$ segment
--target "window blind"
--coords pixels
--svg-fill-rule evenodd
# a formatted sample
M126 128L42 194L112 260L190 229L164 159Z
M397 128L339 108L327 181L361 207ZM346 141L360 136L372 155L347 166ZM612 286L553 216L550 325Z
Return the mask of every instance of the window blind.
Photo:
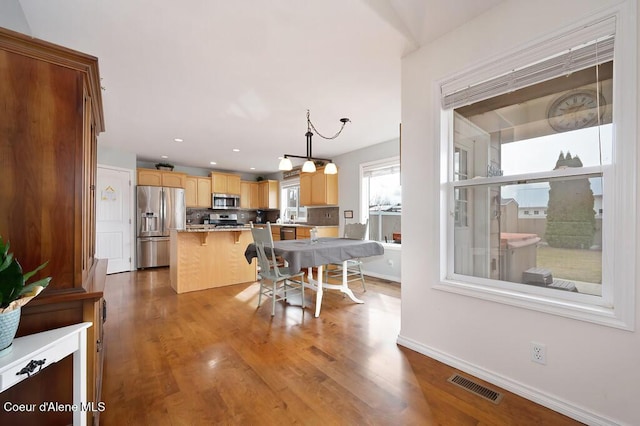
M586 26L569 38L574 47L568 48L564 47L552 56L547 56L541 60L529 62L526 66L515 67L492 78L482 81L472 82L473 76L478 74L478 70L473 70L452 80L445 82L441 85L442 103L443 109L456 108L510 92L564 75L613 60L614 53L615 31L615 20L611 18L605 20ZM541 51L549 52L554 47L552 42L550 46L540 47ZM517 62L524 63L524 58L513 58Z

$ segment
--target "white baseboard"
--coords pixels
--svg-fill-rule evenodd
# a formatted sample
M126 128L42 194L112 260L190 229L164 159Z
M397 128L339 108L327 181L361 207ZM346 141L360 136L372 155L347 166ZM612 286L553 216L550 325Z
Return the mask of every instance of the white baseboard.
M398 335L397 344L403 346L481 379L522 397L588 425L616 426L620 424L613 420L601 416L582 407L574 405L567 401L555 397L536 389L473 364L435 349L426 346L411 339Z
M363 273L364 275L386 280L395 282L400 283L401 281L400 277L395 276L376 273L368 271L364 269L363 268Z

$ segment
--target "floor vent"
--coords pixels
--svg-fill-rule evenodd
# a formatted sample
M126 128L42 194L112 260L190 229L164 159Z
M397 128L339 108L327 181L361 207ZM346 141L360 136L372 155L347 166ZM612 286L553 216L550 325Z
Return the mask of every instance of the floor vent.
M449 378L448 381L483 398L488 400L496 404L500 402L503 396L501 393L497 392L486 387L470 379L464 377L457 374L455 374Z

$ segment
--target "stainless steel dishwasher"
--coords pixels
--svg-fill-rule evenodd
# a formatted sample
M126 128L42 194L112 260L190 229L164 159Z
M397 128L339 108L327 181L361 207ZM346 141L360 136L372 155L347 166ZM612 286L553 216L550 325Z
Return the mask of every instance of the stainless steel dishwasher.
M283 240L295 240L296 238L296 227L292 227L282 226L280 232L280 239Z

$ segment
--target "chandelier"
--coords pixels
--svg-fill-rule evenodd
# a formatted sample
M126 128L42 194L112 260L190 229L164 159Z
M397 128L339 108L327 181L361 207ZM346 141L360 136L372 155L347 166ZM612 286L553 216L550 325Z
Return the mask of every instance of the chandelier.
M312 173L316 171L315 161L325 162L324 174L337 174L337 168L331 159L313 157L312 152L312 137L314 134L311 130L313 129L321 138L329 140L337 138L345 127L346 123L351 121L347 118L341 118L339 122L343 123L337 133L330 137L324 136L318 132L310 119L310 111L307 109L307 121L308 129L305 135L306 137L306 156L302 156L287 154L284 155L279 164L279 170L286 171L292 170L293 166L290 158L299 158L306 159L302 167L302 172L307 172Z

